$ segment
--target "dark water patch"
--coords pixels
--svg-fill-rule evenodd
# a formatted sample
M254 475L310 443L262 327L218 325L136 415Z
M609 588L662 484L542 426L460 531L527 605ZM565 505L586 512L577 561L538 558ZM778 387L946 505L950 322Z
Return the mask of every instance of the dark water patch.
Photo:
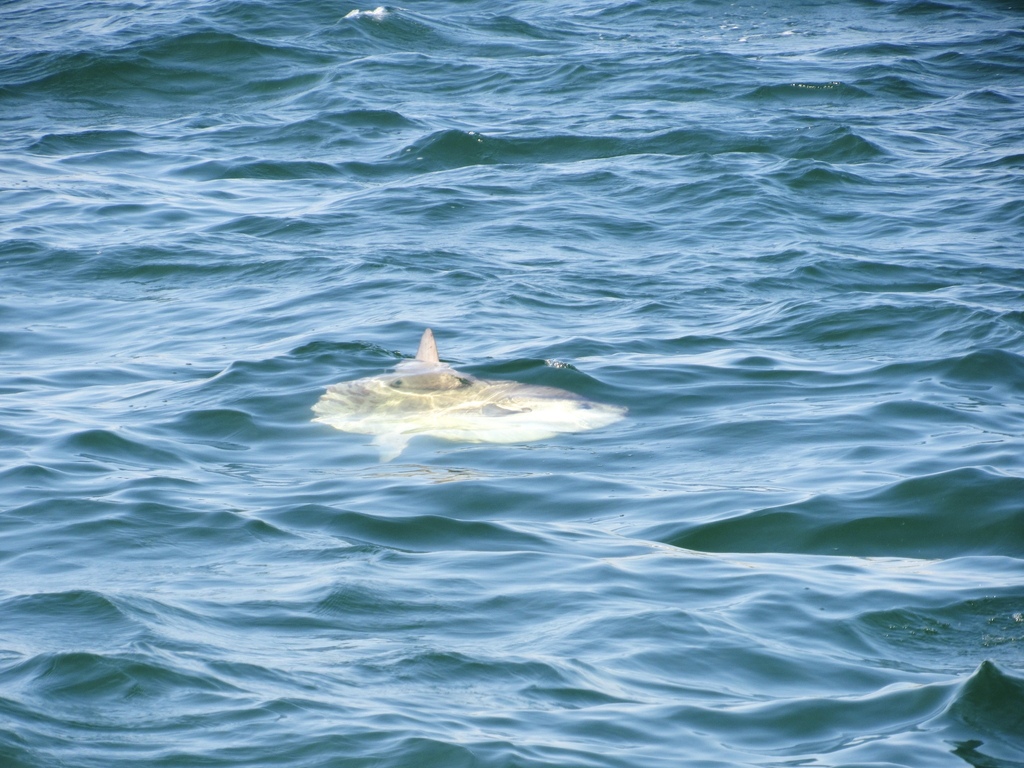
M387 739L386 749L388 756L384 768L409 764L437 765L450 766L454 768L469 768L479 764L481 751L491 751L487 747L446 741L441 737L425 735L394 739ZM492 749L504 753L500 746L495 745ZM498 756L499 761L508 757L503 754Z
M309 383L303 371L297 370L287 354L260 360L235 360L219 372L211 373L202 384L202 393L200 402L213 406L213 410L222 410L224 406L253 416L260 415L268 417L284 408L290 411L296 404L287 400L288 396L308 390ZM233 393L229 400L222 399L226 393Z
M117 203L96 206L86 209L92 214L99 217L111 217L123 221L135 218L157 219L164 223L171 223L184 217L181 213L169 211L163 206L156 207L148 205L133 203Z
M890 12L900 15L925 16L938 15L944 17L960 15L961 7L956 5L940 2L936 0L899 0L889 5Z
M977 739L968 739L955 743L956 748L951 753L956 756L974 768L1022 768L1024 762L1008 759L996 758L988 754L988 747L984 747L984 742ZM984 753L979 748L985 749ZM1016 757L1015 752L1011 757Z
M0 602L0 610L15 622L19 620L19 615L33 614L75 619L74 624L81 626L82 622L94 621L99 624L122 623L126 618L124 613L108 596L85 590L76 590L63 593L51 593L23 594L7 598ZM70 626L65 625L65 630L75 631Z
M111 647L132 641L142 634L143 626L114 599L106 595L87 590L72 590L68 592L23 594L0 600L0 622L9 627L18 627L17 643L21 648L48 649L59 650L68 646L95 648Z
M389 138L422 128L420 123L392 110L351 109L321 113L312 118L268 126L228 127L217 133L218 137L236 146L249 146L263 148L277 146L293 152L304 145L335 152L341 149L351 149L365 145L372 141Z
M414 588L406 590L400 595L385 596L371 585L361 584L348 584L336 587L308 608L310 615L307 620L321 622L325 625L357 636L370 627L376 632L422 631L432 625L437 625L443 620L438 614L446 611L426 590ZM368 676L372 679L375 675L371 672Z
M271 161L248 159L239 159L235 161L206 161L176 170L173 175L197 181L207 181L229 179L285 180L332 178L340 175L339 170L332 164L314 161Z
M42 136L26 149L31 153L52 156L62 156L71 154L94 153L131 148L150 139L133 131L122 129L110 129L108 130L90 130L67 133L53 133Z
M884 95L905 103L911 101L932 102L941 98L942 94L923 81L913 73L899 73L899 67L870 65L857 68L852 72L856 77L856 84L859 89L872 96Z
M161 700L199 697L205 694L220 694L232 691L232 687L211 676L177 669L166 663L158 664L154 659L140 656L99 654L81 651L41 654L13 667L5 674L20 687L24 698L46 702L56 710L71 714L93 707L109 707L103 719L117 722L130 715L134 707L141 706L147 709Z
M271 238L283 240L302 240L309 237L317 237L328 231L328 227L322 222L305 218L253 215L230 218L207 228L207 232L211 234L243 235L258 238Z
M608 80L620 83L611 94L616 102L627 104L643 99L656 103L711 103L724 98L743 99L753 85L772 75L763 69L763 63L751 56L712 49L688 49L681 51L673 47L671 53L654 55L648 54L626 70L616 66L617 57L609 57L601 70L585 71L588 75L575 85L576 90L593 90L595 97L605 97Z
M8 542L2 555L18 559L23 570L44 574L79 569L111 553L144 555L154 561L164 559L173 561L186 552L210 546L248 546L289 536L265 521L230 510L204 508L210 505L196 503L194 498L174 505L165 490L160 501L150 501L153 491L144 484L140 491L130 479L120 487L109 488L104 498L54 497L25 504L8 511L3 522ZM26 538L46 543L42 548L27 551L22 545Z
M530 22L520 17L504 14L500 14L483 18L477 30L496 34L516 40L535 41L543 41L564 40L570 37L565 32L550 26L542 26ZM522 49L517 46L514 50L520 51Z
M338 112L319 115L318 120L338 126L357 129L363 132L380 132L421 127L421 123L404 115L398 111L387 109L352 109L342 112Z
M264 511L262 516L288 528L325 531L348 542L392 548L400 551L423 552L450 550L497 551L537 550L547 548L543 538L522 532L500 523L459 520L427 514L388 517L307 504Z
M777 180L793 191L802 195L807 194L836 192L841 188L846 195L853 195L852 187L874 186L873 182L866 177L832 165L818 161L801 161L793 162L770 174L770 178Z
M428 172L471 165L501 164L519 162L544 162L544 157L557 156L562 163L575 159L614 155L621 151L615 139L555 138L517 140L455 130L448 130L433 134L405 148L397 158L411 169ZM575 157L566 154L571 147L576 147ZM538 152L543 148L550 148L552 152L542 155Z
M948 340L966 336L965 342L985 345L987 335L979 337L977 319L969 308L947 301L917 300L881 298L868 301L835 305L794 301L786 303L785 311L775 318L770 318L753 333L752 339L799 339L821 345L855 346L863 344L870 338L886 338L890 344L919 342L923 339ZM990 325L989 332L999 332ZM993 320L997 316L986 313Z
M790 380L812 386L829 385L861 387L879 385L883 388L896 386L909 393L919 394L935 384L952 391L969 392L991 404L1002 405L1013 401L1021 392L1021 373L1024 357L1006 350L982 348L966 354L934 359L904 360L867 367L849 374L838 374L827 371L808 371L790 370L784 366L776 366L768 376L777 380ZM718 376L729 377L732 367L716 370ZM871 406L883 407L885 402L874 401ZM711 376L710 370L701 374L706 377ZM742 373L741 378L749 378L748 374Z
M950 730L959 731L960 739L956 745L956 754L976 768L1015 768L1022 764L1018 759L1024 750L1024 681L987 660L980 665L974 674L963 686L944 714L943 720L951 724Z
M927 293L948 288L959 283L960 277L954 273L944 277L940 271L919 265L885 261L869 257L852 258L836 255L828 258L808 259L786 276L783 282L801 287L814 286L823 290L832 290L841 285L844 291L858 291L888 293Z
M195 213L186 209L177 209L164 202L157 203L117 203L82 206L81 212L94 222L98 219L108 219L124 226L151 230L180 225L192 221ZM85 162L90 165L105 162L104 157L90 156ZM136 162L140 160L139 156L133 153L131 158L118 158L119 163L126 159L130 162Z
M862 162L884 156L885 152L847 128L826 127L807 131L798 139L775 140L762 136L741 137L712 129L676 130L650 136L633 138L609 136L560 136L511 138L451 130L433 134L403 150L399 157L414 170L433 171L470 165L522 163L562 163L632 155L687 155L737 153L773 153L791 157L837 162Z
M850 59L856 60L862 58L878 57L888 59L900 59L912 56L918 51L917 46L911 43L898 43L881 40L834 48L828 48L819 52L819 56L831 58Z
M935 597L926 595L916 598L892 599L895 604L909 601L917 604L862 613L857 619L858 629L878 642L899 651L902 663L919 665L926 669L933 669L941 657L943 665L955 672L966 663L976 663L979 658L1014 664L1019 661L1024 650L1024 620L1017 586L1008 586L1000 590L935 606Z
M980 87L991 87L995 84L1005 81L1011 84L1019 69L1020 64L1024 57L1024 45L1018 44L1013 45L1013 50L1005 55L1000 55L987 49L977 52L966 50L945 50L920 60L925 72L932 75L947 71L952 71L961 82L974 84Z
M981 349L939 364L944 383L973 386L981 386L1012 397L1024 393L1024 356L1004 349Z
M569 163L636 155L661 155L678 156L743 152L786 152L784 145L773 145L770 139L755 136L741 138L711 129L681 130L643 137L568 135L509 137L454 130L441 131L430 135L405 148L390 161L395 170L422 172L434 172L476 165L485 165ZM856 152L846 134L842 134L833 148L827 151ZM812 156L820 151L803 146L795 156ZM371 172L371 167L352 162L348 167ZM852 162L856 159L852 154L845 159ZM829 137L829 145L836 143Z
M103 429L92 429L74 433L63 440L61 448L65 452L93 461L116 466L143 468L153 468L180 465L181 459L173 453L153 446L145 439L127 436L122 432Z
M671 337L659 337L652 335L629 339L625 346L631 354L668 357L681 356L695 356L729 349L735 346L735 342L724 336L708 335L698 333ZM578 356L597 356L613 359L616 352L615 347L607 341L595 338L576 338L570 342L545 348L556 359L569 351L570 345ZM679 368L681 376L691 375L685 369Z
M329 58L298 46L264 42L226 32L193 29L173 35L161 34L108 49L61 50L25 55L7 69L3 93L31 98L44 96L96 103L111 100L135 99L137 108L156 110L164 99L204 99L214 92L226 93L230 97L261 95L280 96L292 91L302 91L319 81L316 74L282 74L282 68L313 67L331 62ZM248 77L242 84L233 76L239 66L245 66Z
M820 418L797 419L771 415L773 408L766 408L766 415L746 414L742 417L707 424L696 421L697 415L720 407L724 400L735 401L742 396L743 387L713 388L698 388L678 398L678 410L686 412L687 418L678 429L689 436L697 450L704 443L716 443L723 456L731 454L747 456L759 463L771 455L772 447L782 432L788 429L792 434L794 453L784 461L771 462L781 471L785 466L794 471L801 465L794 457L813 453L815 445L821 450L846 450L848 460L862 454L862 450L897 452L898 447L914 439L919 432L907 423L890 425L883 432L870 418L841 414ZM772 393L785 394L799 398L799 387L765 385L755 387L757 401L771 400ZM633 408L638 416L651 412L642 403ZM746 408L752 412L757 407L751 402Z
M461 45L455 56L408 50L369 55L360 61L358 67L335 69L322 92L311 92L298 99L313 108L323 108L324 104L336 105L338 93L351 94L342 105L365 107L379 104L372 97L380 82L384 80L391 82L392 92L415 103L425 87L443 94L450 99L464 98L482 89L508 90L515 81L513 75L506 71L496 70L474 57L469 57ZM436 120L436 113L432 111L418 115L423 122L436 128L447 123Z
M344 365L352 365L354 361L361 361L360 365L371 363L383 366L392 366L401 359L401 353L395 350L389 350L379 344L369 341L357 341L347 342L316 340L302 345L290 351L290 355L294 358L308 363L310 362L335 368L339 368Z
M250 450L252 444L258 442L261 432L257 427L251 414L241 410L221 408L191 411L177 417L172 421L164 425L161 431L168 435L173 435L186 442L204 445L227 451L243 451Z
M261 97L287 101L297 97L302 97L326 81L326 76L319 73L295 74L278 77L267 76L247 84L244 90L240 93L233 93L232 96L243 97Z
M36 764L36 753L30 749L29 742L17 733L0 725L0 759L11 768L29 768ZM0 711L10 710L0 702Z
M958 427L965 428L978 423L979 419L975 413L957 410L945 404L937 404L908 399L906 400L893 400L870 406L867 412L867 417L872 424L885 424L894 432L900 431L908 440L915 434L926 434L932 429L950 430Z
M310 638L333 632L337 641L364 636L368 632L397 632L426 628L431 624L436 605L428 596L386 595L371 586L352 584L338 589L335 598L339 605L338 614L334 615L330 609L330 597L326 598L328 606L325 611L307 597L240 597L227 603L218 597L190 599L185 606L197 628L214 628L231 636L241 626L254 635L268 635L276 638L275 642L283 642L289 638Z
M984 87L964 93L962 97L967 103L994 109L1005 107L1009 109L1019 107L1021 100L1019 96L1012 95L996 88Z
M412 679L446 687L444 681L458 679L464 682L454 688L469 689L482 685L504 688L511 698L520 688L537 685L568 687L574 682L553 665L529 659L506 658L491 660L456 652L437 649L425 651L415 655L398 659L375 671L384 679Z
M36 239L17 238L3 241L0 245L1 260L0 267L4 273L5 285L9 291L28 292L31 286L35 285L39 275L51 270L74 271L91 263L95 257L95 249L53 246Z
M205 667L213 674L238 688L251 691L257 688L279 695L284 691L312 690L315 686L312 682L294 679L286 670L276 668L270 664L263 664L237 658L211 658ZM260 702L255 711L235 711L234 716L241 720L251 719L258 720L264 718L275 720L319 710L330 711L330 707L314 699L276 698ZM203 624L200 616L177 609L178 613L187 615L187 620Z
M777 101L784 103L801 103L805 102L828 103L868 97L869 93L859 87L837 81L820 83L794 83L760 86L747 94L743 98L754 102Z
M919 723L930 718L940 711L949 697L948 687L940 685L919 685L908 689L895 687L863 696L823 700L794 699L763 703L728 711L707 711L701 719L716 731L729 729L724 718L733 717L740 721L738 744L750 749L768 749L777 757L809 756L842 753L845 765L873 764L869 756L862 764L855 756L860 750L871 754L872 748L859 746L885 736L914 731ZM875 737L865 739L869 733Z
M614 477L603 477L586 474L588 460L586 452L575 458L569 450L561 457L550 447L556 444L579 446L610 438L614 427L601 433L550 440L540 444L518 446L515 452L504 451L504 460L500 467L507 472L522 471L533 465L532 451L551 451L551 468L560 462L577 463L579 473L570 479L556 474L530 474L527 482L520 482L515 474L490 478L485 482L465 482L418 487L396 482L391 483L387 495L399 509L424 504L429 508L435 505L456 519L484 521L507 518L513 520L562 520L593 519L620 513L617 498L618 482ZM411 445L407 460L415 461L419 450L423 457L434 456L433 461L442 466L461 463L459 453L494 451L494 446L462 446L444 441L423 439ZM568 508L558 503L559 493L570 486L580 495L580 507Z
M982 228L987 229L993 227L1004 226L1011 229L1018 229L1024 226L1024 201L1011 200L997 205L990 206L990 211L986 217L989 221Z
M949 558L975 554L1014 556L1024 545L1024 508L1018 503L1024 490L1024 480L979 468L965 468L901 481L871 491L842 495L819 495L805 501L746 512L716 522L683 524L680 532L663 539L666 543L693 550L720 552L780 552L867 557Z
M222 67L251 66L261 64L272 63L276 66L291 64L313 67L332 63L332 58L314 50L280 42L211 29L207 30L188 30L173 36L156 36L138 47L138 52L143 59L162 65L172 71L182 67L216 71ZM246 74L252 77L256 72L249 69Z
M850 128L843 126L825 126L809 129L804 136L783 143L784 150L776 152L791 157L838 163L863 163L877 160L890 154L881 147L863 137Z
M106 248L101 252L82 259L77 273L83 281L140 285L158 285L164 289L197 284L195 290L208 290L210 281L232 275L243 275L252 279L261 265L252 263L250 258L231 258L222 253L213 259L208 249L184 245L174 248L151 243L125 245Z
M0 470L0 482L9 483L12 488L20 488L26 491L34 492L43 489L50 489L59 487L63 483L68 482L68 473L49 467L32 463L27 463ZM0 439L9 439L12 435L0 431ZM22 438L27 445L33 442L26 438ZM4 443L10 447L10 442Z
M160 92L160 87L155 85L166 72L160 70L156 71L131 53L82 51L82 52L35 55L7 71L8 79L0 93L31 99L46 95L61 99L84 100L94 103L99 100L150 92ZM190 79L182 74L166 83L167 87L180 93L206 89L217 81L209 75L197 72Z

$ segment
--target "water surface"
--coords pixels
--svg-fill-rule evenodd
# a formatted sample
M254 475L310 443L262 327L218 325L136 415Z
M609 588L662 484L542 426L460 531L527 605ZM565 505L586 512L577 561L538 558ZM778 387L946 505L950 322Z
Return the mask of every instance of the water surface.
M928 766L1007 768L1024 763L1024 122L1024 14L1011 2L958 1L502 3L419 2L408 7L244 0L68 3L15 0L0 7L0 764L13 768L167 766L413 767ZM510 447L415 439L399 460L381 465L369 439L312 423L311 407L330 383L383 373L414 353L424 326L433 327L443 360L476 376L553 386L629 409L628 418L604 429Z

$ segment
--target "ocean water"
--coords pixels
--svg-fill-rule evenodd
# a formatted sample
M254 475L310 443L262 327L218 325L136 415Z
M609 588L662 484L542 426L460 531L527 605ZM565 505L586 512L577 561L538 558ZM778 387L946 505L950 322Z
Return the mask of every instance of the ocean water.
M333 0L2 0L0 27L0 762L3 768L253 767L336 768L657 768L673 766L879 766L1017 768L1024 764L1024 7L1008 0L420 2L380 7ZM476 446L418 437L397 460L381 463L369 439L313 423L311 408L329 384L384 373L412 354L425 326L435 331L442 359L476 376L558 387L629 410L614 426L522 444Z

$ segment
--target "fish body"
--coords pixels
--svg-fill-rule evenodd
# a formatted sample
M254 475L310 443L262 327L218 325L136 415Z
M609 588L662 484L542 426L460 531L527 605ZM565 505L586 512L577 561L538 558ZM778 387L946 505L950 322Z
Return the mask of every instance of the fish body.
M481 379L456 371L439 360L432 332L429 328L423 334L416 359L400 363L392 373L331 385L313 408L315 420L346 432L372 435L384 462L399 456L413 437L425 435L456 442L477 443L520 443L546 439L558 434L584 431L609 425L624 417L625 408L593 402L573 393L553 387Z

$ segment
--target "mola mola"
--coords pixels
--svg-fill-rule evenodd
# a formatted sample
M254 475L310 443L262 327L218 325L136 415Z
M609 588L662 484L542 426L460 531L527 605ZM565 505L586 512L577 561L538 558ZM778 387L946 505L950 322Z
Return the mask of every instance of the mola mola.
M432 332L429 328L424 331L415 359L400 362L393 373L332 384L313 407L315 419L345 432L373 435L383 463L399 456L413 437L424 435L468 443L516 443L546 439L560 433L572 433L606 426L622 419L626 408L592 402L565 390L506 381L488 381L458 372L440 361Z

